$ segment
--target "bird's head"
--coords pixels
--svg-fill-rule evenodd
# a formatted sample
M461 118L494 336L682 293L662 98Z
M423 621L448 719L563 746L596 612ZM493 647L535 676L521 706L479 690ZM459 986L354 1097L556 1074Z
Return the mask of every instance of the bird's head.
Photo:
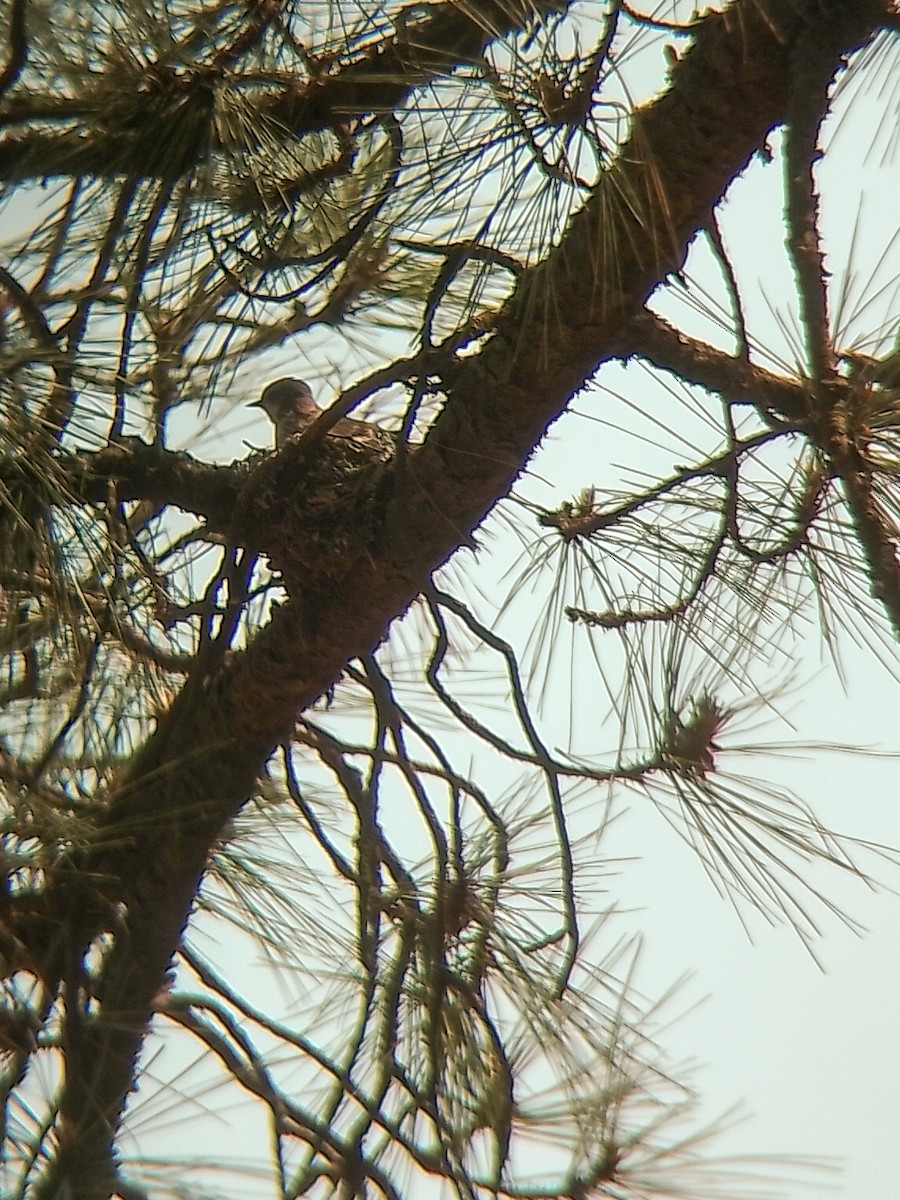
M317 418L321 411L314 399L309 385L302 380L291 378L283 378L269 384L264 390L259 400L252 403L251 407L261 407L278 427L287 418L293 418L298 427L310 424Z

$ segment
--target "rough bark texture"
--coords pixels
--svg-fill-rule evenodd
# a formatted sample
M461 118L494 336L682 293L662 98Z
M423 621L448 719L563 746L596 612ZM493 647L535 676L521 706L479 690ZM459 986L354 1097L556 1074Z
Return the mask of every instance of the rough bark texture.
M345 571L305 569L304 582L245 650L195 672L111 796L98 848L85 853L79 867L94 878L106 904L123 914L105 976L101 1015L71 1052L60 1158L45 1195L63 1196L66 1179L89 1179L95 1166L108 1160L151 1009L191 911L210 847L223 826L244 803L271 750L290 732L298 714L328 689L350 657L371 651L415 598L433 570L451 556L508 490L550 424L600 364L634 344L633 322L654 286L681 263L691 236L787 111L793 57L811 29L828 28L836 54L863 44L886 9L875 2L744 3L704 20L694 47L673 73L671 90L635 116L632 136L555 251L523 278L480 355L448 361L438 371L447 403L423 446L395 466L386 462L375 484L383 519L346 525ZM292 505L287 479L302 491L304 446L283 448L278 462L298 465L279 474L274 459L251 470L203 467L162 452L120 445L82 462L73 477L85 499L99 498L104 479L119 479L122 495L179 503L207 516L211 528L270 552L289 577L283 512ZM94 170L104 147L93 145L67 157L56 134L40 134L52 155L48 171ZM293 99L292 122L327 121L338 82L324 81L315 97ZM12 140L0 162L0 175L21 179L38 151ZM417 85L430 64L398 58ZM462 53L477 54L483 30L470 29ZM351 104L363 106L359 80L346 79ZM105 1190L99 1182L76 1194L101 1197ZM381 55L401 53L400 34ZM378 104L390 107L393 95L377 93ZM373 55L354 68L360 79ZM89 919L81 932L85 943L93 931Z

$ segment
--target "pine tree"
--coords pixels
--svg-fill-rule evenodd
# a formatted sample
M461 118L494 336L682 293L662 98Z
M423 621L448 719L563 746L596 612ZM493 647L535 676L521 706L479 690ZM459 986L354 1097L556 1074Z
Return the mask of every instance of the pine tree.
M444 0L423 4L288 0L95 4L10 0L0 25L0 172L4 251L0 275L0 648L3 662L0 767L5 875L0 932L4 1195L51 1200L191 1194L192 1186L280 1196L554 1196L739 1195L693 1147L667 1133L688 1102L642 1029L626 951L595 953L604 816L614 795L641 794L677 823L720 889L737 903L806 927L802 862L816 857L856 871L849 847L788 791L739 786L722 765L742 713L774 704L757 671L789 657L810 615L828 645L843 620L890 656L900 627L897 466L900 407L896 310L865 326L886 290L839 291L826 256L820 162L840 114L896 74L898 17L889 0L741 0L698 17L673 1L664 20L618 0ZM794 277L795 361L775 361L755 328L727 230L727 199L750 169L784 173L782 236ZM601 369L632 381L643 363L658 390L630 394L639 453L619 482L562 478L550 503L528 467L564 412L605 417ZM202 1133L164 1163L141 1158L141 1114L164 1098L193 1125L178 1073L200 1050L231 1105L242 1094L259 1139L232 1148L238 1186L212 1174ZM560 649L571 643L607 698L589 749L557 750ZM253 403L280 376L307 379L325 413L275 448ZM656 454L650 422L664 387L682 398L679 462ZM717 278L717 298L691 272L701 258Z

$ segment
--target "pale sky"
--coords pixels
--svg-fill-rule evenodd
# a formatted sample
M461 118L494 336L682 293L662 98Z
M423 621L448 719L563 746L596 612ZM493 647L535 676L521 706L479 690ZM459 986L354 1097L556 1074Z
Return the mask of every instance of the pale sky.
M813 913L821 933L809 954L792 931L745 913L747 927L716 893L697 862L641 797L631 797L628 812L605 837L602 854L625 859L609 883L609 899L622 913L610 923L610 938L639 931L645 940L635 984L652 1000L689 975L664 1012L674 1020L659 1037L675 1061L692 1061L707 1122L738 1105L745 1119L713 1144L709 1152L756 1157L760 1173L785 1179L779 1193L787 1199L885 1200L896 1192L895 1131L900 1125L900 1023L896 1018L900 979L900 898L900 871L862 853L859 864L883 880L887 888L875 892L829 867L811 863L808 874L827 897L868 930L859 936L820 908ZM761 738L811 747L779 758L747 757L739 768L783 783L809 802L825 824L854 837L900 847L900 773L896 680L846 638L841 646L846 692L814 633L796 656L796 682L779 708L789 721L769 724ZM896 161L871 147L870 132L884 112L876 98L863 97L851 121L844 125L822 175L830 267L840 277L852 239L855 271L848 308L868 283L877 296L854 328L854 337L875 329L897 308ZM672 402L666 411L643 371L612 366L573 404L575 412L630 429L628 434L573 414L555 425L520 490L551 505L591 484L611 484L616 462L665 471L673 452L650 450L640 439L657 432L602 389L623 394L627 402L693 437L705 428L702 416ZM734 188L723 221L724 238L736 265L753 336L776 358L792 361L791 316L795 303L790 270L780 248L781 174L774 137L775 163L756 162ZM577 733L602 704L597 689L580 670L575 699ZM729 345L714 326L659 297L658 310L675 315L690 332ZM721 300L721 287L701 250L688 262L688 272ZM502 625L505 636L526 638L530 616L520 604ZM812 1173L766 1160L783 1154L821 1161L830 1169ZM886 755L849 757L815 748L815 743L855 744ZM245 438L262 445L268 432L240 420ZM557 746L568 738L569 713L556 722ZM773 679L791 665L773 663Z
M639 931L645 940L634 983L651 1001L688 977L664 1011L672 1020L659 1035L673 1062L694 1061L702 1124L739 1104L747 1119L716 1141L710 1151L759 1157L759 1171L777 1176L781 1169L765 1157L789 1154L828 1162L833 1169L819 1175L787 1170L781 1194L788 1200L887 1200L898 1193L894 1143L900 1123L900 869L862 852L858 863L886 884L877 892L823 864L810 864L808 878L867 931L857 935L820 907L813 914L821 932L809 953L791 930L744 912L745 924L716 892L697 861L640 795L619 794L627 813L605 834L600 854L622 860L607 880L608 902L619 910L609 923L610 940ZM846 688L814 633L794 661L796 681L777 708L788 719L779 727L774 717L759 738L810 747L776 759L747 755L729 762L789 787L812 805L823 823L853 837L900 848L900 774L896 656L886 669L845 638L841 646ZM850 333L877 332L898 308L900 242L897 238L896 155L883 137L874 150L868 132L883 120L884 96L862 96L831 149L821 174L830 266L840 282L851 242L854 266L845 311L868 289L874 298ZM658 435L629 405L700 440L706 427L701 410L690 411L690 400L662 397L643 370L613 365L573 403L574 412L555 424L520 491L551 506L590 485L611 486L618 463L666 472L678 459L668 446L651 451L641 437ZM793 289L778 230L781 177L777 158L771 165L756 162L735 187L722 222L725 242L735 262L754 336L770 353L789 361ZM604 692L581 665L575 674L574 717L569 712L564 652L548 688L558 702L540 710L546 740L563 751L597 727L597 754L615 752L604 725ZM262 416L241 411L236 395L232 412L201 445L221 460L244 456L243 441L264 446L270 433ZM281 349L269 374L306 374L340 349L316 337ZM181 1115L177 1126L148 1128L148 1146L180 1152L195 1135ZM659 297L657 310L677 317L690 332L728 345L710 323ZM514 605L501 627L505 636L525 642L534 610ZM714 296L723 294L708 261L700 251L686 267ZM849 756L816 748L829 742L858 745L880 754ZM216 1111L228 1146L228 1121L247 1139L245 1118ZM235 945L235 976L259 970ZM173 415L187 442L196 415L183 410ZM788 675L792 664L777 660L762 687ZM514 551L498 532L497 561L507 565ZM598 634L598 657L616 657ZM500 567L490 566L484 577L501 576ZM590 815L580 806L579 825Z

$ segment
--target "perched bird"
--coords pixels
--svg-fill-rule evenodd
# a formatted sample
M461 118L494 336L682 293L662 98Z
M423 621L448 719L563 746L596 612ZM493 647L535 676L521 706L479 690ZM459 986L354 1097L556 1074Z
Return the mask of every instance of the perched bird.
M262 408L274 424L276 436L275 443L277 450L289 439L306 431L325 410L317 404L307 383L296 378L282 378L267 385L258 401L253 402L250 406ZM368 422L345 417L338 420L329 431L329 437L364 439L367 443L380 444L389 435Z
M269 384L263 391L259 400L252 402L251 407L259 407L263 409L275 426L276 448L280 448L289 438L305 431L323 411L314 399L308 384L302 380L291 378L283 378Z

